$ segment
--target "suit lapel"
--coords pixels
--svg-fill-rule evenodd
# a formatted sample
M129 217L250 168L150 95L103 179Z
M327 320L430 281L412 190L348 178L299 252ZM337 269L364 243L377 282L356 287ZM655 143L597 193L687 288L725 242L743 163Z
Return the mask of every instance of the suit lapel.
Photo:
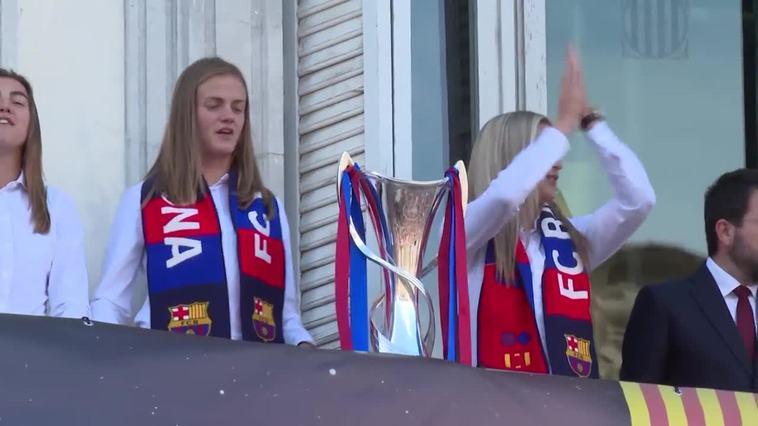
M694 285L691 291L694 298L709 320L746 372L752 375L754 370L751 362L749 361L747 352L738 333L735 323L730 313L714 279L704 264L693 277Z

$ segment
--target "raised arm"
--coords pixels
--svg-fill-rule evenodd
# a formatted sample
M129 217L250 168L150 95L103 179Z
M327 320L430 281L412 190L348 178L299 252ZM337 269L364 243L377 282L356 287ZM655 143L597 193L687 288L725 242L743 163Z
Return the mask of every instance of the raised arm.
M500 172L483 193L466 206L465 222L467 245L467 251L476 250L483 246L501 230L503 226L511 220L518 214L519 208L526 198L546 175L553 165L564 157L569 149L569 144L565 136L559 131L554 128L547 128L540 133L537 139L522 151L511 161L510 165Z
M577 126L587 103L582 74L577 52L569 46L567 54L558 106L558 117L553 128L545 128L536 139L518 154L492 181L485 191L468 205L465 220L467 247L469 253L482 247L499 232L502 227L516 216L522 203L555 164L566 155L570 146L565 135L570 135Z
M574 225L587 239L590 245L589 268L594 269L616 252L639 227L651 211L656 201L655 193L641 162L635 154L624 144L619 139L605 122L598 122L586 134L595 147L614 191L614 196L592 214L570 219Z

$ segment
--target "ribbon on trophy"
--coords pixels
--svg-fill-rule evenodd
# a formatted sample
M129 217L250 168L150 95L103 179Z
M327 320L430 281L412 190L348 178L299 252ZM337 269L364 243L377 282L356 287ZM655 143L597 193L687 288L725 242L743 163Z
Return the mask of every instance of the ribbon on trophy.
M364 195L377 239L381 256L384 258L388 247L390 251L392 244L376 191L363 174L358 164L354 163L347 167L340 177L339 209L335 274L335 298L338 328L342 350L368 351L369 347L368 333L369 323L367 281L367 265L366 258L349 235L349 228L351 220L360 238L365 241L365 228L361 207L361 194ZM385 292L390 295L394 292L389 272L384 270ZM386 307L386 318L390 317L389 306Z
M467 273L465 229L463 215L462 190L457 168L452 167L445 174L449 188L442 235L438 255L438 281L444 358L449 361L457 361L463 364L470 365L472 356L471 329Z
M356 163L351 163L339 174L339 208L335 276L335 296L337 319L341 348L345 350L369 351L369 320L367 285L367 259L350 236L351 228L364 242L366 231L361 208L362 197L366 202L366 208L372 223L381 257L386 258L388 253L393 253L393 243L377 191ZM445 360L471 364L471 341L465 245L465 229L463 223L463 193L457 168L451 168L445 176L448 193L442 240L438 254L440 299ZM395 291L395 277L384 268L384 294L392 301ZM391 323L393 313L389 304L385 304L385 323ZM422 342L418 340L419 352L424 353L421 349Z

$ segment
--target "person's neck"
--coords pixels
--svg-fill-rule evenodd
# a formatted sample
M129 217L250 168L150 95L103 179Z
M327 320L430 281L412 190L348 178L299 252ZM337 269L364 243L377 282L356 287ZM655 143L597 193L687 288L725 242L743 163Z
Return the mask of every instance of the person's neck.
M216 157L212 158L203 158L202 163L202 173L207 183L212 186L222 178L230 169L232 161L231 157Z
M0 150L0 188L4 187L9 183L17 179L21 172L21 156L19 150L9 151Z
M520 232L531 232L536 229L536 222L539 215L539 211L526 213L526 210L522 210L519 214Z
M742 270L727 254L721 253L717 253L711 257L715 263L736 280L743 285L752 285L757 283L752 282L750 275L745 271Z

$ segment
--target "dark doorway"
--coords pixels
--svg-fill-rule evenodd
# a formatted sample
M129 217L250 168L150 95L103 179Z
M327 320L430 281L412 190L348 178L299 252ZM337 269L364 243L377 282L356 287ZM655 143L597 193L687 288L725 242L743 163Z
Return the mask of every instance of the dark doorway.
M472 11L473 3L468 0L445 0L444 6L446 45L447 100L448 108L449 155L451 165L458 160L463 160L467 165L472 147L474 133L472 125L472 93L473 89L472 66L474 62L471 54L475 51L472 47L473 39L471 35L473 26L472 17Z
M743 63L745 130L745 149L746 167L753 168L758 168L758 100L756 82L756 59L758 55L757 47L758 31L756 23L756 0L743 0Z

